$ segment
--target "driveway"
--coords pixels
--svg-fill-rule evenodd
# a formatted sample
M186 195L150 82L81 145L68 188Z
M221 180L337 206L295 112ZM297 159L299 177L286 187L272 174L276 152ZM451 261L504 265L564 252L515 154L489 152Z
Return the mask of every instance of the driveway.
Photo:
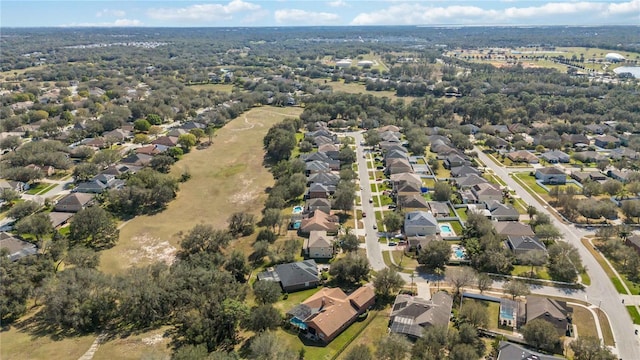
M626 309L622 303L622 299L614 287L609 278L588 250L582 244L580 239L589 233L572 225L568 225L558 220L551 212L548 204L541 204L518 183L509 176L513 169L505 169L497 165L482 152L479 148L475 147L479 159L523 199L525 203L536 206L539 211L549 215L553 223L564 236L564 240L572 244L578 249L591 280L591 285L585 288L584 292L578 292L559 289L555 291L546 288L544 292L552 292L556 295L559 291L563 296L587 302L600 307L608 315L616 343L619 357L625 360L631 360L640 359L640 340L634 333L634 326ZM543 290L534 288L533 292L541 294Z

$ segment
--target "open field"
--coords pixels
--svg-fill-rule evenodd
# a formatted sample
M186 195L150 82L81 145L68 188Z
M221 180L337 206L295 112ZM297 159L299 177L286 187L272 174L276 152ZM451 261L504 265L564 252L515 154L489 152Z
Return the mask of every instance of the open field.
M367 326L344 350L338 358L343 360L352 348L360 344L369 345L373 352L375 350L376 344L378 344L383 337L387 335L390 309L389 308L381 310L375 318Z
M118 359L168 359L170 358L171 349L168 345L171 338L164 336L168 327L163 328L124 337L116 336L101 344L94 355L93 360L109 360L114 358L115 353Z
M37 333L30 323L30 316L25 316L19 321L0 333L1 344L0 349L0 359L28 360L53 359L76 359L83 355L89 348L93 342L96 336L92 334L83 336L55 338L55 336L39 335Z
M267 169L262 166L263 156L262 139L270 127L284 118L298 116L303 110L299 108L260 107L251 110L232 121L217 132L212 146L203 150L194 150L174 165L171 174L177 177L187 169L191 174L191 179L182 183L176 199L172 201L164 211L150 216L139 216L128 222L122 227L118 244L114 247L101 253L101 270L108 273L119 273L131 266L146 264L160 260L171 261L179 244L180 232L186 232L199 223L210 224L217 228L226 228L226 220L233 212L242 211L259 214L266 198L265 188L273 185L273 178Z
M367 91L365 85L358 83L353 83L345 84L342 80L334 82L327 80L326 84L330 85L332 87L334 92L343 92L353 94L370 94L377 97L386 97L392 99L392 100L401 99L406 103L409 103L415 99L414 97L397 97L395 91ZM326 79L311 79L320 84L324 84Z
M203 90L207 91L211 91L227 93L231 93L233 88L233 84L202 84L198 85L194 85L188 86L188 88L197 91Z

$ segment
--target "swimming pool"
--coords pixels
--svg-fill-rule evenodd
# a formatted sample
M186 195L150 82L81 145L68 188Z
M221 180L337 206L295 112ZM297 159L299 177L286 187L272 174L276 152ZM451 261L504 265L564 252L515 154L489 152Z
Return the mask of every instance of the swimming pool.
M456 234L452 228L451 224L449 223L441 223L443 224L438 224L438 228L439 226L441 236L446 237L452 237L456 236Z
M452 230L450 226L448 225L440 225L440 228L442 232L444 232L448 233L452 232Z
M294 214L299 214L303 212L303 207L301 206L294 206L292 212Z
M457 245L452 245L452 259L457 260L463 260L467 259L466 252L466 251L463 246Z

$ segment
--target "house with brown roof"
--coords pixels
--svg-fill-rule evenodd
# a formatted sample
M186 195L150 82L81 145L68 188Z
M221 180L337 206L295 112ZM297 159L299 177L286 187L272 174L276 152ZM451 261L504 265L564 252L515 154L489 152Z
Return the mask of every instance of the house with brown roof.
M48 213L49 219L53 228L57 229L67 224L70 218L75 214L72 214L74 213L53 211Z
M512 161L517 163L519 162L523 162L532 164L536 164L540 161L539 160L535 155L528 151L524 150L517 150L519 151L514 151L506 154L506 157Z
M178 137L174 136L161 136L151 142L151 144L157 144L166 146L170 147L174 147L177 146L178 142Z
M398 196L398 207L404 211L414 209L429 209L428 203L424 197L418 193L412 193L406 194L406 193Z
M54 210L58 212L70 212L74 213L79 211L92 204L94 199L94 195L90 193L75 192L69 194L65 196L56 203Z
M639 254L640 254L640 235L636 234L626 237L625 244L628 246L632 248Z
M347 295L339 288L324 288L287 312L287 316L291 325L298 328L302 334L308 338L325 343L329 343L337 336L346 329L362 314L375 303L375 293L372 287L367 285L357 289L351 294Z
M304 213L311 213L317 210L322 211L330 215L331 207L331 202L329 199L321 198L312 198L307 200L305 204Z
M536 236L530 225L514 221L493 221L494 228L499 236L503 237L512 236Z
M327 235L327 231L311 231L308 238L304 241L304 249L305 253L309 258L313 258L315 259L319 258L328 259L332 258L334 254L334 245L335 237Z
M565 336L571 325L570 316L571 312L567 306L567 302L540 296L535 296L531 295L526 297L526 323L539 319L546 321L553 325L558 333L559 336Z
M617 138L613 136L609 135L602 135L594 138L594 144L599 147L604 148L616 148L620 146L620 140Z
M408 159L403 159L398 158L392 159L387 160L386 165L386 173L390 175L395 174L402 173L413 172L413 169Z
M581 134L566 134L566 133L561 136L561 141L565 143L568 143L574 146L580 144L585 145L589 145L590 141L585 135Z
M447 326L450 319L453 302L453 298L447 292L441 291L434 294L429 300L404 294L397 295L390 315L389 330L393 333L402 334L414 339L422 337L424 328L438 325Z
M330 234L337 234L338 224L336 216L331 216L322 211L314 211L311 216L305 219L302 219L299 231L302 233L310 234L313 231L325 231Z

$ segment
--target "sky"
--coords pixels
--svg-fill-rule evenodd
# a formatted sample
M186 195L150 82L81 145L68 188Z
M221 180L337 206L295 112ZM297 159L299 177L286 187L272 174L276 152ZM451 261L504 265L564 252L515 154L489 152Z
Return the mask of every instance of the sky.
M577 25L640 25L640 0L479 0L475 1L455 0L377 0L373 1L355 0L296 0L228 0L224 1L150 0L111 1L97 0L67 1L49 0L0 0L0 27L80 27L84 26L105 27L226 27L297 26L327 25L332 26L369 25Z

